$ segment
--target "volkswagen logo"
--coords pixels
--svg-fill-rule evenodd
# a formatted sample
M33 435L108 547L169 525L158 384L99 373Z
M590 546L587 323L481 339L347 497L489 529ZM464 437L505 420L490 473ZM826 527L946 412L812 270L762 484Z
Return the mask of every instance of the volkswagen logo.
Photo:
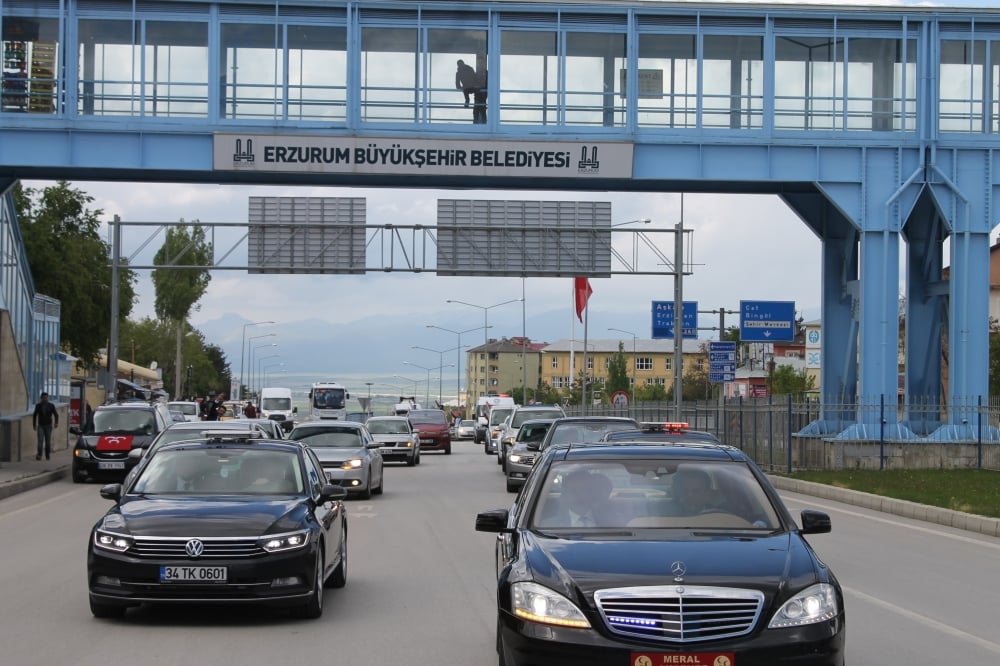
M686 574L686 566L684 562L680 561L675 561L670 565L670 570L674 577L675 581L680 582L683 580L683 576Z
M204 546L203 542L197 539L190 539L185 546L185 551L188 556L192 558L198 558L204 553Z

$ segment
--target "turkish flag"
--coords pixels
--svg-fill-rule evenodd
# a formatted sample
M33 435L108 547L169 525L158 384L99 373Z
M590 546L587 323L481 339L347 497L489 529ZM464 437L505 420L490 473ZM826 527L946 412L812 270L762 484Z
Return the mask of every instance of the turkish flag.
M129 451L132 447L133 435L101 435L99 438L95 448L98 451Z
M587 305L589 298L593 292L592 288L590 287L588 278L578 276L575 280L575 286L574 288L576 313L582 324L582 314Z

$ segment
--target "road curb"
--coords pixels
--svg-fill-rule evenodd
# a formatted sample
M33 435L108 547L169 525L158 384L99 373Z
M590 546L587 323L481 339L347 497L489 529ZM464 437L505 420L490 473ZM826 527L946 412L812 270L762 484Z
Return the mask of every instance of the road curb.
M0 486L0 500L47 484L58 480L66 476L67 472L67 468L63 467L58 469L44 472L10 481Z
M988 517L926 505L838 487L779 476L769 476L773 483L779 489L836 501L903 517L946 526L995 537L1000 537L1000 519Z

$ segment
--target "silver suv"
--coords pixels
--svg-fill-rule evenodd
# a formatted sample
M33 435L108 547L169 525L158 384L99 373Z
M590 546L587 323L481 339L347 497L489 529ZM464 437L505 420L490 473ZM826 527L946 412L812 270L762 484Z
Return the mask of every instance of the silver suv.
M522 424L529 420L540 419L557 419L565 416L564 410L558 405L527 405L515 407L513 412L509 415L501 426L498 441L498 462L506 472L507 458L514 441Z

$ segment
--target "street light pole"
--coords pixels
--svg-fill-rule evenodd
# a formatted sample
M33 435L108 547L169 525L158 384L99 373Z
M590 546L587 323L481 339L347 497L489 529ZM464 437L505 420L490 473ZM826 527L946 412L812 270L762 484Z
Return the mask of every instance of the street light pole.
M267 324L273 324L276 322L270 321L263 321L261 322L255 322L244 324L242 328L241 360L238 391L239 395L237 399L241 401L243 396L242 391L244 383L244 360L246 352L246 327Z
M444 368L443 357L444 353L454 350L456 348L451 348L444 350L437 350L421 346L415 346L415 345L410 348L428 351L439 354L439 370ZM443 403L443 373L439 371L439 404ZM456 404L458 401L458 396L456 391Z
M257 359L257 372L256 377L258 382L260 382L262 378L261 361L272 358L280 357L280 354L271 354L273 355L264 356ZM264 387L262 382L260 389ZM258 395L261 393L258 391Z
M250 382L247 387L252 391L253 391L255 375L254 372L254 359L256 350L267 347L276 347L277 343L258 345L257 347L251 347L248 354ZM255 336L258 337L268 337L273 334L262 336Z
M371 403L371 388L374 382L369 381L365 383L368 390L368 403L366 408L366 412L367 412L366 416L369 416L373 414Z
M437 329L457 335L457 349L456 376L456 401L460 404L460 383L461 361L461 348L462 350L461 336L466 333L481 329L477 327L461 331L457 331L435 325L427 325L427 328ZM467 399L471 389L467 386Z
M482 309L484 313L484 346L483 353L485 354L487 363L485 367L488 369L489 356L488 355L488 311L494 308L521 301L523 299L513 299L487 306L479 305L455 299L449 299L445 302L460 304L475 308ZM488 381L486 387L488 390ZM484 374L488 375L488 372Z
M617 328L610 328L609 326L608 330L624 333L632 336L633 342L632 373L631 400L632 408L634 411L635 395L637 362L636 355L636 334L626 330Z

